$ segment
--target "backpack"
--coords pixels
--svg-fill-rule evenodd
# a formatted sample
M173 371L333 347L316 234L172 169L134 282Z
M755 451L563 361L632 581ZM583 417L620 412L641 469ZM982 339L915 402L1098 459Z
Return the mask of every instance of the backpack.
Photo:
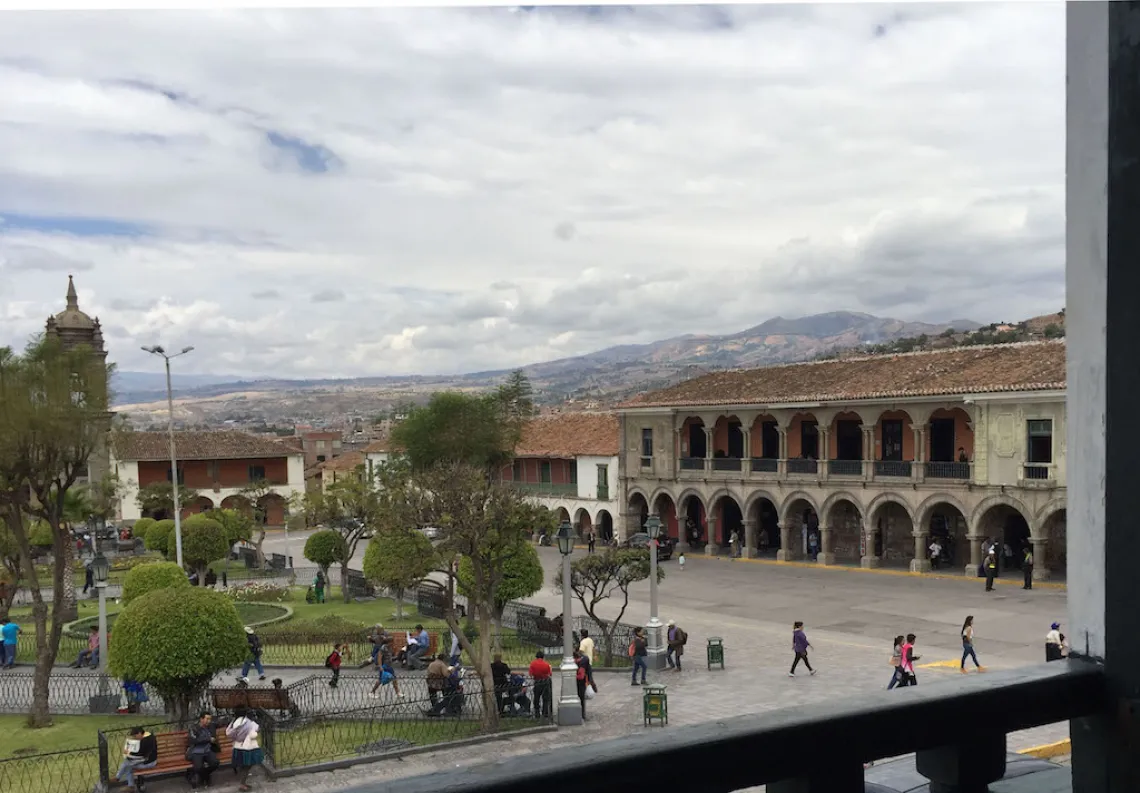
M635 641L631 641L628 650L628 656L632 659L635 655L635 649L636 645Z
M327 656L325 660L325 667L329 669L333 669L333 659L334 655L336 655L335 651Z
M687 633L682 629L678 628L676 637L682 647L687 644Z

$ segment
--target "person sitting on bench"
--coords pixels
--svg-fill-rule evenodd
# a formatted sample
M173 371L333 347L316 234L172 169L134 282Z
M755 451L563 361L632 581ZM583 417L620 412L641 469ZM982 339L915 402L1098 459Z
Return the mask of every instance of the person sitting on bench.
M216 737L216 726L210 713L205 711L200 714L198 721L188 730L188 746L185 757L192 764L192 768L186 773L192 789L210 786L210 777L220 764L217 754L219 747Z
M123 759L115 777L124 784L128 790L136 790L135 771L152 768L157 764L158 755L157 740L154 735L140 726L132 727L123 748Z
M407 637L406 660L406 664L409 669L419 669L423 664L421 658L429 651L430 645L430 636L421 624L415 626L415 636L409 633Z
M92 669L98 667L99 661L99 635L97 626L91 626L89 636L87 649L81 651L72 666L76 668L81 668L89 664Z

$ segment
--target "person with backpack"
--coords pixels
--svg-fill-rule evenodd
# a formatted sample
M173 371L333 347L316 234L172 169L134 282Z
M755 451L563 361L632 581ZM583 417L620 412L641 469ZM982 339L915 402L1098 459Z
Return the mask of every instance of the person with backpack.
M340 671L344 656L348 654L348 646L337 643L325 661L325 667L332 670L332 675L329 681L329 686L335 688L338 686Z
M962 629L961 634L963 649L960 667L960 673L966 674L965 662L968 657L972 659L978 672L984 672L986 669L979 664L973 644L973 639L974 631L973 624L974 616L966 616Z
M667 641L666 660L669 668L674 669L678 672L682 671L682 657L687 640L687 633L682 629L672 619L667 622Z
M900 674L901 680L898 687L911 686L917 686L917 679L914 670L914 662L919 660L921 657L914 654L914 645L916 641L916 637L913 633L907 635L900 650Z
M890 690L902 683L902 669L901 665L902 655L902 647L905 642L905 637L902 635L897 635L894 640L892 652L889 662L893 669L892 677L886 690Z
M631 686L638 686L637 678L639 669L641 674L641 686L647 685L647 641L642 627L636 627L629 648L629 654L633 664Z
M249 683L248 675L251 667L255 667L259 675L259 680L264 681L266 677L261 659L262 653L262 646L259 638L252 627L246 625L245 630L249 653L249 658L244 662L241 674L238 679L240 682Z

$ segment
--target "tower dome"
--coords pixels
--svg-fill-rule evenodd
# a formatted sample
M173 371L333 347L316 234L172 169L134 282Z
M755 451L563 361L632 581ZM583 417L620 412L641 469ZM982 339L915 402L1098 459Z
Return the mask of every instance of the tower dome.
M56 328L63 330L78 330L91 331L95 329L96 323L91 317L79 309L77 293L73 281L73 276L69 275L69 280L66 298L66 306L65 310L55 315L52 319Z

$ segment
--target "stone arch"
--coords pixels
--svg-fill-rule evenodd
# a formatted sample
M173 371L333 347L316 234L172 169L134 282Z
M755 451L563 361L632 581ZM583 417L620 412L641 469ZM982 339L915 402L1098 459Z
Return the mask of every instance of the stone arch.
M782 527L788 525L789 521L792 516L789 511L791 507L795 506L799 502L805 502L807 507L810 507L816 513L817 517L820 513L819 505L813 497L807 492L801 490L799 491L794 491L786 496L783 501L779 506L780 524Z
M599 540L604 543L609 543L614 538L614 524L612 514L606 509L599 509L595 515L594 522Z
M651 501L649 495L644 490L637 486L632 486L628 488L627 499L628 503L632 504L635 497L638 497L648 505Z
M676 453L679 460L701 460L707 456L708 448L708 439L706 433L706 423L702 417L695 415L689 415L684 418L678 431L678 446ZM682 470L686 470L686 465L683 461L681 465Z
M708 500L710 512L716 517L715 537L710 537L710 542L714 542L721 547L728 547L732 532L737 532L739 541L743 542L744 530L744 513L740 503L736 496L726 489L720 489Z
M259 523L269 527L281 527L285 525L285 517L286 501L281 495L275 492L269 492L257 500L256 517Z
M873 499L867 510L867 522L874 535L874 547L873 554L889 564L904 565L909 566L918 551L914 539L917 529L914 518L914 509L900 496L893 493L883 493ZM928 552L923 542L919 560L927 558Z
M626 510L627 522L626 533L627 537L644 530L645 523L651 511L648 500L644 492L638 489L629 491Z
M583 507L579 507L575 512L573 516L573 523L579 536L584 537L593 527L593 520L588 510Z
M1044 550L1044 560L1035 558L1035 567L1050 572L1064 575L1067 569L1067 506L1065 500L1059 499L1052 502L1040 511L1035 530L1037 538L1047 540Z
M947 493L936 493L923 500L915 511L915 525L925 531L930 531L930 520L936 507L943 503L955 508L968 523L968 533L972 533L973 524L971 511L956 497Z
M1011 567L1020 569L1024 548L1029 542L1032 536L1030 527L1034 514L1018 499L1003 494L991 496L983 500L974 510L971 521L975 534L997 542L999 552L999 575ZM1012 554L1007 555L1002 553L1007 545Z
M842 560L850 562L859 561L861 557L861 542L864 525L866 521L864 508L858 498L848 491L839 491L828 496L820 510L821 525L830 530L829 537L821 537L821 549L825 556L825 561Z
M190 503L183 506L182 513L184 517L189 515L198 514L215 508L215 504L213 500L207 496L203 495L197 495Z
M852 462L869 458L868 451L865 447L865 440L862 428L868 424L865 418L858 410L848 409L835 414L829 423L828 444L828 460L847 461ZM841 428L845 429L850 428L850 435L840 432ZM851 428L852 423L858 424Z
M571 518L569 510L563 506L559 506L554 510L555 516L555 520L560 527L564 522L569 523Z
M743 513L746 520L752 520L755 527L755 548L762 557L780 550L780 524L779 501L775 495L765 490L752 491L745 502Z
M1067 498L1059 498L1052 500L1040 508L1029 525L1034 537L1049 539L1047 535L1040 532L1047 521L1059 512L1067 510Z
M828 496L819 511L821 521L825 522L829 520L831 510L840 502L846 501L855 506L861 519L865 519L866 514L861 503L857 497L848 491L839 491Z
M916 509L900 495L896 493L888 492L884 492L874 497L869 503L866 508L866 514L869 521L873 521L876 511L882 507L885 503L893 503L898 505L904 510L917 527L916 516Z
M961 567L971 562L970 540L973 525L970 521L970 511L954 496L944 493L937 493L923 500L915 512L914 526L916 531L925 535L924 543L927 547L927 555L929 555L929 546L936 538L942 547L938 566Z
M663 489L658 489L653 495L650 505L650 510L660 518L668 536L679 540L681 535L677 507L670 493Z
M707 509L703 498L697 490L690 488L681 492L676 502L679 521L684 528L682 533L684 539L693 548L704 546L708 542L707 527Z

